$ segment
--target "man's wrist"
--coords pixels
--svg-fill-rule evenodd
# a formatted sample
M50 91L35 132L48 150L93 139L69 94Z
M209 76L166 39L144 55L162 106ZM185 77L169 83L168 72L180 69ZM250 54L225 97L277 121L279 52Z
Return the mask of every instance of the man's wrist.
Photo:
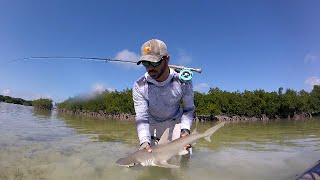
M149 142L142 142L144 143L140 144L140 147L147 147L145 146L149 145L151 144Z
M181 133L179 134L188 134L189 135L190 134L190 130L186 129L181 129Z
M152 150L151 146L149 142L145 142L141 144L139 148L139 150L144 150L144 148L147 152L151 153L152 151Z

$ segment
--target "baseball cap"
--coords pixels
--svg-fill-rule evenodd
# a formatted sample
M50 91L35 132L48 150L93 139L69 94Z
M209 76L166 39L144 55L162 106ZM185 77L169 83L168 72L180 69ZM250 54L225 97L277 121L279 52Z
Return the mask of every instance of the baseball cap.
M138 66L142 61L145 61L156 62L160 61L163 56L167 56L168 55L167 51L167 47L165 43L163 41L156 39L151 39L143 44L141 48L141 57L137 63Z

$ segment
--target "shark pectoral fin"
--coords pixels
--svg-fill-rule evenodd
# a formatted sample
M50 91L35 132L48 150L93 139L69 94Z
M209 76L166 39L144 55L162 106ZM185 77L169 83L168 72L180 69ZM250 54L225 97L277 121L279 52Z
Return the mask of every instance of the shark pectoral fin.
M205 137L205 141L206 140L209 142L211 142L211 140L210 136Z
M188 150L185 149L179 152L179 154L180 156L185 155L189 153Z
M158 143L158 145L163 144L167 144L169 141L170 143L169 138L169 128L167 128L162 135Z
M165 160L158 163L154 164L157 166L167 168L180 168L180 166L170 164L166 161Z

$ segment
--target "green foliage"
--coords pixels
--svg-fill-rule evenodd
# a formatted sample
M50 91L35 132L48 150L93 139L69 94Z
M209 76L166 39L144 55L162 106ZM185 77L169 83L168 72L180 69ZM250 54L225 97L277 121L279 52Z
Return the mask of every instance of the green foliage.
M89 97L83 98L85 97L79 97L70 98L62 103L58 103L56 106L60 109L64 109L72 111L81 110L83 110L91 112L96 112L103 111L111 113L129 113L133 114L134 112L132 96L132 90L127 89L121 92L116 91L114 92L106 91L100 94L96 94L95 96Z
M319 85L315 85L311 93L310 94L310 102L311 110L316 113L319 113L320 111L320 87Z
M292 116L296 113L302 113L302 112L315 114L320 112L320 86L315 86L311 93L302 90L302 91L297 92L291 89L288 89L284 91L282 87L278 89L278 92L265 92L264 90L260 90L239 92L240 91L232 92L222 91L218 88L211 88L207 94L195 92L195 98L196 114L207 115L217 115L222 114L231 116L235 115L252 117L253 116L258 116L265 114L269 117L273 118L276 116L285 117Z
M115 91L115 92L106 93L104 97L105 103L105 111L107 112L111 112L115 113L117 112L130 113L134 113L132 95L132 90L126 89L128 90L126 90L122 92Z
M32 103L33 106L37 109L47 110L51 110L53 108L53 104L51 99L39 98L41 99L34 100Z
M13 97L0 95L0 102L4 102L9 103L18 104L28 106L32 106L32 101L28 101L20 98L15 98Z
M301 91L297 92L291 89L283 90L283 88L279 88L277 92L265 92L264 90L260 90L239 92L240 91L232 92L223 91L218 88L211 88L207 94L195 92L194 96L195 102L195 113L199 115L227 115L231 116L235 115L252 117L253 116L260 116L264 114L271 118L278 116L286 118L286 117L295 115L293 114L302 112L309 113L320 113L320 86L314 86L312 92ZM105 111L111 113L129 113L134 114L132 95L132 89L127 89L121 92L117 91L111 92L107 91L90 98L77 97L71 98L56 105L60 109L64 109L73 111L82 110L93 112Z
M268 116L273 118L274 117L278 114L279 107L280 107L278 94L275 92L269 92L271 93L266 92L263 97L264 101L266 102L266 106L264 112L262 113L268 115Z

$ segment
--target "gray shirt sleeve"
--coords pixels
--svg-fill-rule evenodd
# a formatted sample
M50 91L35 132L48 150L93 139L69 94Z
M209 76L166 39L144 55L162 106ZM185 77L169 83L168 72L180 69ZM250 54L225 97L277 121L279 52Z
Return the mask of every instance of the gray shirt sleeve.
M148 103L146 99L144 98L137 82L134 84L133 91L133 97L134 107L136 114L136 118L135 116L136 122L137 131L140 143L141 144L145 142L151 143L151 138L149 130L149 122L148 107Z
M194 94L192 82L187 82L189 83L185 83L182 87L183 94L182 98L183 108L183 112L181 120L181 129L186 129L190 130L194 116L194 111L195 107L194 102Z

